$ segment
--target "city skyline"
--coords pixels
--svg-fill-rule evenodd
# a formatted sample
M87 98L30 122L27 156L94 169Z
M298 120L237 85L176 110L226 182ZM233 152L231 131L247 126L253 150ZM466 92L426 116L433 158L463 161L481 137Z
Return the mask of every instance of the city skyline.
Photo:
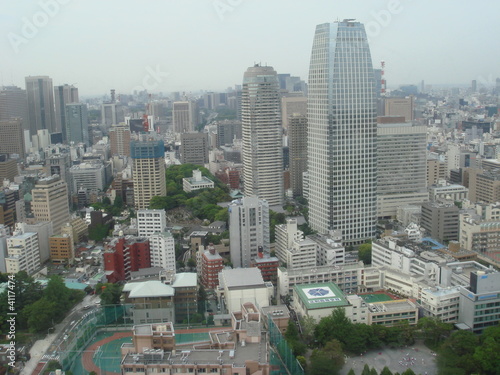
M429 84L467 84L474 80L480 85L493 86L500 72L495 63L500 53L490 47L500 28L493 17L500 8L500 4L488 3L485 9L468 2L458 6L450 1L442 2L395 0L359 3L319 1L313 3L302 1L274 2L233 0L146 2L139 3L130 1L98 3L94 0L83 3L69 0L44 0L40 2L14 2L0 16L0 48L3 58L0 64L0 85L14 84L23 88L25 76L47 75L53 79L54 85L73 84L79 88L81 97L107 94L112 87L122 94L132 93L134 89L146 88L150 92L197 92L201 90L221 91L240 83L242 70L254 63L273 66L278 73L288 73L306 79L311 41L309 37L317 24L351 17L366 25L372 51L373 64L376 69L382 59L387 62L386 77L389 87L405 84L420 84L422 79ZM471 30L459 26L465 21L475 20L481 20L481 27ZM488 58L477 59L480 55ZM259 27L254 27L256 19Z

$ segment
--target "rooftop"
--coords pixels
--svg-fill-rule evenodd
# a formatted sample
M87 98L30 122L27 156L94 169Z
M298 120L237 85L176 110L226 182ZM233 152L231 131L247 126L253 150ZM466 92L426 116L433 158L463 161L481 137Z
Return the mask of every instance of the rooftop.
M301 301L308 310L315 309L332 308L350 305L343 293L338 286L333 283L316 283L312 284L295 285L294 289Z
M239 268L237 269L225 269L221 271L225 286L230 289L238 289L254 287L264 287L265 285L261 272L258 268Z
M158 297L166 297L174 295L174 289L170 286L163 283L157 280L150 280L152 281L139 282L135 282L125 284L122 292L129 292L129 298L135 298Z
M183 272L185 273L180 273L176 274L175 279L175 280L172 286L175 288L188 287L196 287L197 285L197 273L191 273Z

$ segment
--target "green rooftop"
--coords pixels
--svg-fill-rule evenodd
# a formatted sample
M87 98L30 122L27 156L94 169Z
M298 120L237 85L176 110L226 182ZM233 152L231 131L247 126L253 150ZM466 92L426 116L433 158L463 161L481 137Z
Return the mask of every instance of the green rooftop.
M294 286L295 291L304 306L309 310L313 309L332 308L346 306L350 305L349 304L344 295L344 294L336 284L332 283L317 283L315 284L303 284Z

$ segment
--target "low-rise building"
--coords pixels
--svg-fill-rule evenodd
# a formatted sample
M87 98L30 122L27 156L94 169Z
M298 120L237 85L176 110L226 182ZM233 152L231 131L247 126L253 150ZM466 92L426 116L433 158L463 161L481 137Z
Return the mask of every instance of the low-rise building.
M194 344L186 345L181 345L176 342L177 336L172 323L143 324L134 326L133 331L133 342L124 344L121 349L122 359L120 367L122 375L132 375L139 372L146 373L156 373L202 374L209 373L237 375L263 375L270 374L269 339L267 332L262 330L262 318L260 313L252 303L245 303L231 315L231 328L215 330L208 332L207 338Z
M296 285L293 289L293 306L296 312L303 316L308 316L312 317L318 321L322 318L330 315L334 309L343 308L347 310L351 309L350 305L343 292L333 283L316 283L318 284L300 285ZM351 314L346 312L347 316Z
M158 280L151 280L149 281L127 283L122 290L125 304L129 304L133 305L132 314L134 324L170 322L175 321L174 296L174 290L171 285L166 285Z
M213 181L202 175L201 170L193 170L193 177L183 178L183 189L185 192L189 192L206 188L213 189L215 185Z

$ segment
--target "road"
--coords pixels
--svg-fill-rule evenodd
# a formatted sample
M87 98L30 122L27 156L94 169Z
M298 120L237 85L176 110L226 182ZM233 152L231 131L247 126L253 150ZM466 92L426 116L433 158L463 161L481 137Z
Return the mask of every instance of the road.
M64 350L68 342L73 339L76 334L75 330L71 330L83 316L94 311L98 306L94 303L101 300L98 296L88 295L71 310L62 322L49 329L50 334L44 339L36 341L30 350L31 357L24 367L21 371L21 375L31 375L39 362L47 362L52 359L57 360L59 359L58 351ZM91 306L86 309L87 305Z

